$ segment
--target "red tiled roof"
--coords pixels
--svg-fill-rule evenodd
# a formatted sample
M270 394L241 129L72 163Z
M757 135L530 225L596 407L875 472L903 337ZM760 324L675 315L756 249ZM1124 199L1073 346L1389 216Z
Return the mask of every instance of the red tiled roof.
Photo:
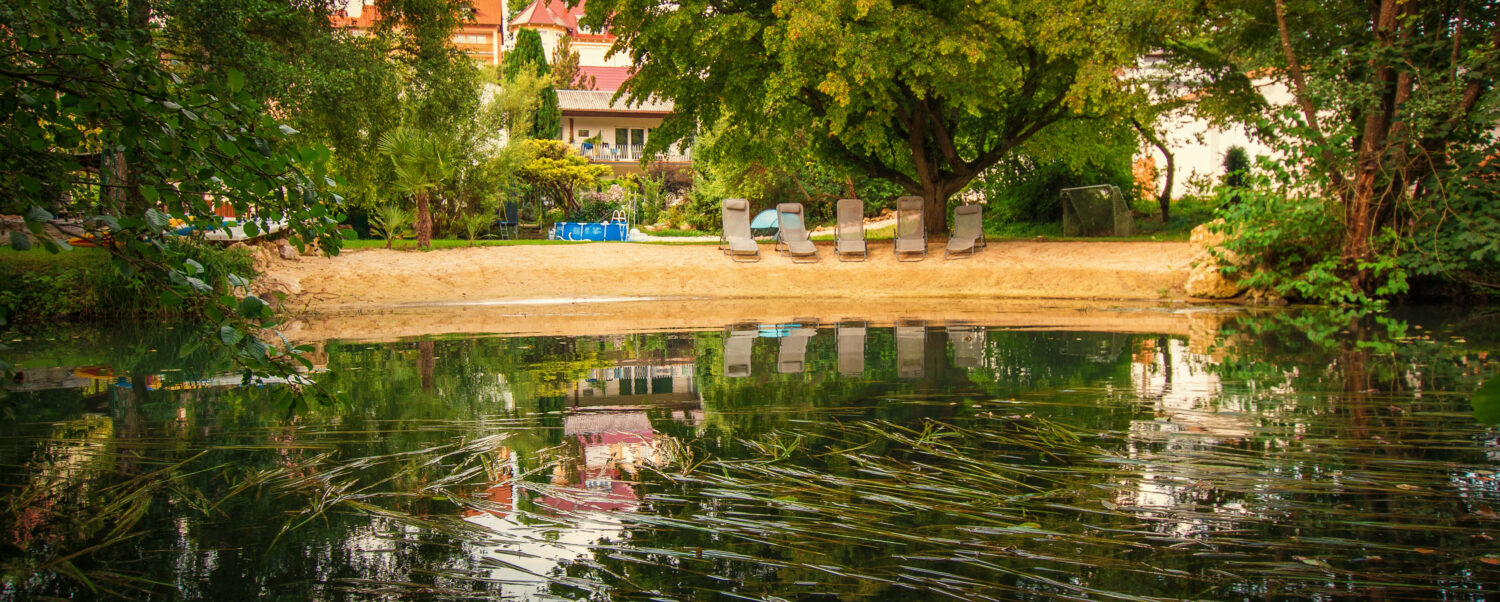
M616 67L579 65L579 71L584 74L595 78L595 89L601 91L614 91L619 89L623 82L631 76L632 67Z
M372 28L380 19L378 7L372 4L362 6L358 17L349 16L348 12L342 9L334 12L331 16L331 22L336 27L366 29ZM474 11L473 18L462 25L486 25L496 27L501 25L503 16L502 5L502 0L471 0Z
M579 36L578 20L585 15L587 0L580 0L577 6L569 8L564 0L536 0L513 19L510 23L510 27L529 25L538 26L555 26L564 28L570 35ZM614 38L605 32L596 34L581 34L591 37L598 37L607 41Z
M474 16L472 22L475 24L499 26L503 23L504 17L502 0L471 0L471 4L474 10Z

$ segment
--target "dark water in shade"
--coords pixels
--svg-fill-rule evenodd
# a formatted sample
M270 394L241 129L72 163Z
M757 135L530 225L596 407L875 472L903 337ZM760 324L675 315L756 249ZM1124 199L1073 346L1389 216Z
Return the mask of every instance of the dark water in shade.
M1456 312L1398 319L1300 313L1218 319L1194 336L1006 330L931 320L884 324L736 324L717 331L561 337L456 336L382 343L322 342L312 356L320 371L308 376L342 395L337 404L288 405L286 383L241 388L232 364L179 331L140 327L67 331L7 341L24 381L6 384L0 406L0 599L74 598L247 599L557 598L562 599L1018 599L1283 598L1486 599L1500 590L1500 432L1483 422L1500 421L1500 328L1493 316Z

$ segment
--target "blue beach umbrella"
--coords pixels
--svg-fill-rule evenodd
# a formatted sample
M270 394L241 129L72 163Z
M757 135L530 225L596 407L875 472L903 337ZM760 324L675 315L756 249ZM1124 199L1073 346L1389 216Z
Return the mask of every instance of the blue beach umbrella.
M767 209L756 215L752 220L750 225L753 235L761 236L766 235L774 235L778 227L778 212L773 209Z

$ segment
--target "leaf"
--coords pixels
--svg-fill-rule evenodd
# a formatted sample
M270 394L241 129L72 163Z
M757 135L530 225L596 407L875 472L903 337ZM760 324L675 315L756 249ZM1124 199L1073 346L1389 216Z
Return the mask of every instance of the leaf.
M277 127L284 135L291 136L296 135L300 133L299 131L285 124L282 124Z
M1323 560L1301 556L1294 556L1293 558L1307 565L1330 571L1334 570L1333 567Z
M1500 565L1500 557L1495 554L1488 554L1480 558L1480 561L1486 564L1493 565Z
M25 216L25 220L32 222L46 222L54 219L54 215L39 206L33 205L28 211Z
M245 77L243 73L234 69L229 69L226 74L228 88L232 93L236 93L243 89L245 81Z
M189 269L189 273L195 275L204 273L205 269L200 263L192 259L186 259L184 262Z
M194 277L188 277L184 279L190 287L199 292L204 293L209 293L213 291L212 287L202 280Z
M237 274L231 273L227 275L227 279L231 286L239 288L245 288L250 285L250 281Z
M13 249L20 251L25 251L30 249L32 244L29 236L22 231L10 231L10 242Z
M162 229L170 225L170 216L153 208L148 208L145 212L144 216L147 224L156 229Z
M1500 424L1500 377L1492 377L1476 390L1471 398L1471 405L1473 406L1475 418L1479 423L1489 425Z
M232 346L244 339L244 335L237 329L229 325L224 325L219 330L219 335L220 339L224 344Z
M254 295L248 295L240 300L237 309L242 316L249 318L257 318L264 314L267 307L266 303Z

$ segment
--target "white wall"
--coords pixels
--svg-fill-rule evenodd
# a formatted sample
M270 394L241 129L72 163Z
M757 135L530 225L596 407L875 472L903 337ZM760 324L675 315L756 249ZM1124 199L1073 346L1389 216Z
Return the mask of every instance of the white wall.
M1165 135L1164 142L1173 151L1176 169L1173 192L1174 197L1207 192L1205 188L1218 182L1223 175L1223 161L1229 147L1238 146L1245 148L1250 157L1276 155L1273 149L1264 143L1253 138L1246 128L1237 125L1215 127L1205 120L1194 117L1190 110L1182 110L1158 123ZM1286 106L1293 101L1289 91L1281 84L1263 80L1255 83L1272 107ZM1158 189L1164 182L1165 161L1158 149L1148 144L1142 147L1141 154L1155 160L1158 173Z
M579 53L580 65L587 66L622 67L629 67L633 65L623 52L607 59L605 58L613 43L593 42L581 42L575 40L572 44L573 48Z

